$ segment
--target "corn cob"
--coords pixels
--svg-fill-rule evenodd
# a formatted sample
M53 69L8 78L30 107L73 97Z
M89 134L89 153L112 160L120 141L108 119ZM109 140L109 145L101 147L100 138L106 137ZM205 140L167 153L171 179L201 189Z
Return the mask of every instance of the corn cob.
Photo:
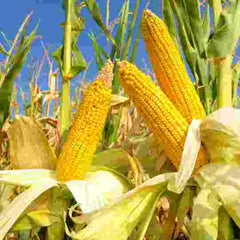
M157 79L160 86L163 91L189 123L191 123L192 119L197 119L204 118L206 115L204 109L202 105L199 97L195 90L190 78L189 77L184 64L176 46L169 33L166 24L158 16L154 14L149 10L144 10L142 17L142 31L143 37L150 61Z
M135 65L131 64L126 61L118 62L120 80L122 85L129 96L129 98L133 100L138 111L142 114L143 118L159 141L163 143L165 152L177 169L179 168L182 154L189 125L186 120L173 104L161 90L159 87L157 87L150 77L141 72ZM208 162L204 148L200 148L195 167L195 171Z
M92 161L93 156L96 150L97 146L107 115L111 100L111 83L113 76L113 65L111 61L108 61L106 65L101 70L97 78L87 90L84 95L82 102L78 108L73 125L71 128L57 162L57 179L62 182L70 180L84 179L86 173L89 169Z

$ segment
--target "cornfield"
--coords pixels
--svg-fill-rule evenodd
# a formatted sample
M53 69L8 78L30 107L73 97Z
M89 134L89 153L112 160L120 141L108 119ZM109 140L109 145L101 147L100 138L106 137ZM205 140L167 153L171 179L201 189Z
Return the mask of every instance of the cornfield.
M51 49L40 34L41 20L32 28L35 11L29 11L14 38L9 40L5 31L1 31L0 54L0 240L24 239L59 240L71 239L88 240L116 240L225 239L240 239L240 116L239 103L240 55L239 39L240 33L240 0L165 0L155 1L125 0L120 3L108 0L64 0L56 5L66 14L59 28L62 32L62 40L56 49ZM33 47L36 42L44 55L35 59ZM83 52L84 38L90 42L92 51ZM28 80L21 79L21 73L27 73Z

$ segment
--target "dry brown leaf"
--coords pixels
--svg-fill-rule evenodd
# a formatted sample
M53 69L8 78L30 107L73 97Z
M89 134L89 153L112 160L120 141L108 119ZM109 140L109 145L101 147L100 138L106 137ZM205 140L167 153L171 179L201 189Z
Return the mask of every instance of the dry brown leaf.
M36 121L29 117L18 116L12 125L7 131L7 133L10 143L10 158L12 165L15 169L30 169L35 168L46 169L50 169L54 170L56 162L56 157L53 153L50 147L47 139L38 123Z

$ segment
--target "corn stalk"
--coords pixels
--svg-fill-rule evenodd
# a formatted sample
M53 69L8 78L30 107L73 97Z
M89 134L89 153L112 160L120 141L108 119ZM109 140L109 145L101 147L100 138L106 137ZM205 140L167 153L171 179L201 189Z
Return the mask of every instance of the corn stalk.
M64 31L64 38L63 45L56 50L53 54L53 56L56 60L60 68L62 76L62 92L61 96L60 117L60 131L63 142L65 138L71 125L71 109L70 80L86 68L86 64L82 54L78 48L77 44L78 40L78 36L82 31L85 27L83 19L79 17L81 9L82 8L78 8L76 0L65 0L64 3L65 14Z
M61 121L60 122L60 130L61 136L64 136L65 134L68 130L71 125L71 109L70 104L71 106L70 91L70 79L68 75L71 69L71 56L72 46L71 48L72 42L71 36L72 34L72 29L71 16L72 12L71 5L71 0L69 0L67 4L66 13L66 17L65 15L66 21L64 27L64 42L63 63L63 71L64 73L62 81L62 93L61 98L60 117Z

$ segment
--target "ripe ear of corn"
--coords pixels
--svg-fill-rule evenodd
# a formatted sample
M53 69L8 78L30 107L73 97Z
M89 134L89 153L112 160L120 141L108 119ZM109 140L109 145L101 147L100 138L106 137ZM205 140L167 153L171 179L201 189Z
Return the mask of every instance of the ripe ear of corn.
M186 120L173 104L155 83L151 81L150 77L141 72L135 65L131 64L126 61L118 62L120 80L122 85L129 96L129 98L133 100L138 111L142 114L143 118L146 122L159 141L163 143L165 152L177 169L179 168L181 161L182 154L189 125ZM201 147L199 152L194 171L197 171L199 168L207 163L207 158L205 150Z
M113 77L113 65L111 61L108 61L106 65L101 70L97 78L85 92L82 102L78 108L75 117L73 125L71 128L57 162L57 179L62 182L70 180L76 180L85 179L86 172L89 170L93 156L96 150L98 142L100 138L111 102L111 84Z
M166 24L158 16L154 14L149 10L144 10L142 17L142 31L143 37L150 61L152 65L155 74L160 86L163 91L189 123L191 123L192 119L197 119L204 118L206 115L203 107L199 97L189 77L184 64L176 46L169 33Z

